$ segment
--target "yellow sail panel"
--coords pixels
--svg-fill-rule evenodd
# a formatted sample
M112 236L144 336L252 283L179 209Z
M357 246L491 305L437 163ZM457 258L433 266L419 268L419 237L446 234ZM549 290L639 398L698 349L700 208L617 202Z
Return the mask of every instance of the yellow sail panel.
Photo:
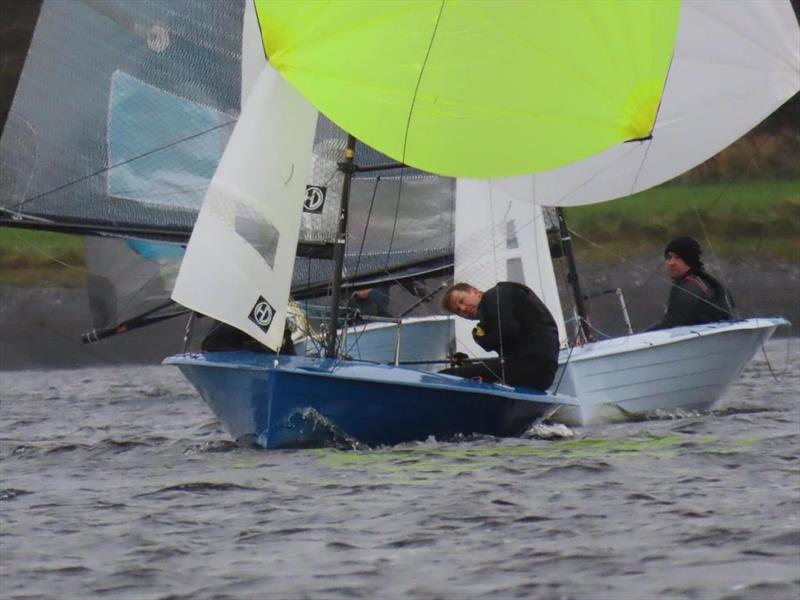
M425 0L368 2L340 0L335 2L255 0L266 52L273 66L328 117L366 143L407 164L443 175L482 178L508 176L551 169L579 160L630 139L646 137L652 129L670 63L679 19L680 1L492 1Z

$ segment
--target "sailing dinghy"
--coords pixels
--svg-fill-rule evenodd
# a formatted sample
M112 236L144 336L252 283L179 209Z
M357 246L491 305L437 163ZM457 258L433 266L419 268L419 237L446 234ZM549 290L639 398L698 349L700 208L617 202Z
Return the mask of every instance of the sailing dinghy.
M326 358L288 357L210 353L172 357L164 362L180 367L235 439L247 439L267 448L318 445L334 430L368 444L388 444L417 440L450 438L457 434L519 435L535 420L563 403L576 404L575 399L533 390L515 390L504 385L475 382L393 366L380 366L339 359L335 354L335 341L329 341ZM317 111L265 61L253 86L215 174L196 223L173 292L173 299L187 307L238 327L271 348L278 349L282 340L301 211L296 199L303 197ZM344 168L342 212L346 211L353 170ZM333 290L340 289L344 242L336 245L338 266ZM351 137L344 159L352 165L355 142ZM220 293L219 277L224 273L226 293ZM330 332L335 335L337 319L334 313ZM346 224L342 218L340 235L343 239Z
M697 126L696 100L716 108L721 85L698 77L689 65L697 61L697 29L710 15L701 3L585 3L541 4L453 3L377 4L367 20L360 7L342 4L255 2L266 60L213 180L191 238L173 296L179 303L232 324L277 351L282 333L299 213L295 199L301 196L315 115L308 99L339 125L405 165L461 178L468 197L484 177L490 189L502 190L515 202L563 205L603 200L649 187L681 172L746 132L797 90L797 23L762 17L746 22L751 5L736 16L772 48L790 42L778 59L766 50L766 75L759 71L746 88L747 110L728 111L678 162L650 158L679 152L687 128ZM314 444L320 421L370 443L390 443L458 433L514 434L521 426L500 416L523 413L530 419L562 411L566 418L585 423L611 405L623 414L675 407L703 408L713 401L782 321L778 319L683 328L600 343L574 351L561 381L576 397L504 389L503 385L452 381L442 374L422 374L397 366L376 367L337 359L335 342L341 271L337 269L326 358L231 358L213 355L171 357L166 362L180 367L235 438L246 437L265 447ZM336 252L340 266L347 222L347 195L355 165L353 136L340 164L345 176ZM478 39L493 46L488 59L462 60ZM582 185L595 179L607 179L600 190L582 196ZM724 351L734 342L742 353L733 359ZM346 23L348 36L325 35ZM355 51L364 59L351 66L345 58ZM538 85L518 81L523 68ZM553 44L544 60L537 44ZM687 77L699 91L686 97ZM565 181L575 187L567 193L556 185ZM246 232L238 225L244 217L252 221ZM788 3L774 5L778 11L792 11ZM512 261L503 256L507 279ZM297 415L318 416L309 424ZM765 76L772 85L758 88Z

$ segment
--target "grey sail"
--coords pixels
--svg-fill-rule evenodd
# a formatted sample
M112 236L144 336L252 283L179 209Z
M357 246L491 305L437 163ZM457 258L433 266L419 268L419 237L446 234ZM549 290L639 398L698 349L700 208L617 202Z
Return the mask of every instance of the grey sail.
M97 325L108 326L167 301L182 247L188 239L205 194L241 109L243 3L182 0L133 2L107 1L43 2L22 73L0 141L0 224L118 237L88 244L88 281ZM452 262L452 227L453 181L407 169L358 173L355 178L346 259L346 279L366 282L389 281L447 268ZM294 294L305 297L324 294L332 273L330 253L338 217L342 175L337 166L346 135L321 115L317 129L293 285ZM386 157L359 143L358 163L368 166L390 163Z

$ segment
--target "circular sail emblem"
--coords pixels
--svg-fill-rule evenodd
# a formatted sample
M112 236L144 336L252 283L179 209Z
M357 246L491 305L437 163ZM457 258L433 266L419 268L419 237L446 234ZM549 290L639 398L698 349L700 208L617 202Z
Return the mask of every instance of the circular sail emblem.
M326 192L326 187L319 186L307 185L304 203L304 211L317 213L321 211L324 204Z
M267 331L273 319L275 312L273 307L261 296L259 296L258 300L253 307L249 316L250 320L265 332Z

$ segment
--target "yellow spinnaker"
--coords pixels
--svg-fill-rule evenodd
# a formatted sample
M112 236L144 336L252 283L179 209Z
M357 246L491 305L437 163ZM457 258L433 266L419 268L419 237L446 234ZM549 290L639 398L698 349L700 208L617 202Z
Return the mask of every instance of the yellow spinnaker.
M321 111L346 131L395 159L424 170L444 175L480 178L510 176L547 170L580 160L622 142L648 136L652 130L675 43L680 7L679 0L534 0L424 0L394 1L254 0L266 52L271 64Z

